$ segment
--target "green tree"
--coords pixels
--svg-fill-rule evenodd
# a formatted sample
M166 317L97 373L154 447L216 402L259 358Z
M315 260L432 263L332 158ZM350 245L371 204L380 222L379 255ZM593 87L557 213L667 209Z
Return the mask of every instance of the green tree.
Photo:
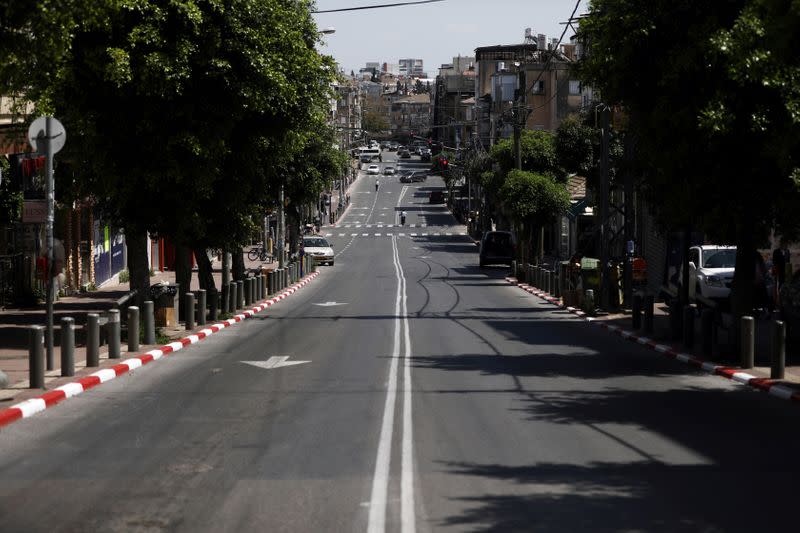
M555 148L557 163L567 173L577 173L585 176L594 171L595 144L598 138L599 132L594 128L587 125L575 114L562 121L555 133Z
M563 177L559 171L555 140L555 136L550 132L535 130L523 130L521 133L520 142L522 169L533 172L551 174L555 176ZM515 168L515 158L513 142L511 139L503 139L493 146L491 150L492 159L499 165L501 173L506 174Z
M362 128L367 131L373 133L377 133L385 131L389 129L389 125L384 115L383 115L377 111L372 110L365 112L362 118Z
M635 140L637 164L645 171L642 184L663 225L677 230L699 229L718 242L736 243L738 252L733 306L737 315L750 310L753 304L753 255L773 226L792 233L798 226L796 210L783 208L798 201L798 189L792 177L796 162L796 137L797 113L793 113L792 102L797 102L797 56L791 51L798 37L798 11L793 2L774 0L731 0L716 2L625 0L596 0L581 25L581 35L590 45L589 53L578 69L582 80L599 89L609 103L622 104L630 116L630 133Z
M335 72L330 61L316 53L317 32L306 1L286 3L275 0L226 0L210 3L146 0L127 2L107 0L98 3L98 16L77 22L67 57L46 94L70 133L69 156L81 166L81 193L95 197L107 216L125 227L130 249L132 287L147 287L144 241L145 230L170 235L185 248L228 244L242 234L253 211L275 196L269 185L293 177L276 175L274 160L290 159L305 146L291 142L303 138L303 129L315 126L328 96L327 80L332 80ZM209 231L215 226L229 231Z
M539 247L533 247L534 234L541 235L537 230L552 222L570 206L569 195L563 183L558 182L550 175L539 173L517 170L512 170L508 174L499 192L499 196L504 211L511 220L522 245L518 251L520 260L524 263L531 262L530 251Z

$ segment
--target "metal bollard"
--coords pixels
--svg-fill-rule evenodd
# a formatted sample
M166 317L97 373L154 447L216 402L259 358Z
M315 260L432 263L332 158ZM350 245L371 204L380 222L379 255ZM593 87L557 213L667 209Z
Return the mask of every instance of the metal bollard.
M652 334L654 331L654 310L655 296L647 294L644 298L644 322L643 320L644 332L647 334Z
M682 328L683 344L687 349L691 349L694 345L694 310L689 304L683 307L682 320L683 321Z
M785 376L785 352L786 332L785 323L782 321L774 321L772 324L771 349L771 379L783 379Z
M224 315L229 312L230 292L230 284L225 284L223 283L221 287L221 311Z
M128 319L127 323L128 327L127 334L128 332L128 352L135 352L139 350L139 331L140 317L139 308L135 306L128 307Z
M99 366L99 347L100 335L99 316L96 312L87 314L86 336L86 367L95 367Z
M632 298L632 326L634 330L639 330L642 325L642 298L640 294L634 294Z
M594 314L595 308L594 289L588 289L585 291L584 304L584 311L589 314Z
M237 289L238 285L235 281L229 283L228 298L229 298L228 305L228 313L235 313L236 309L236 305L238 301Z
M754 365L754 319L750 316L742 316L740 323L741 332L740 333L740 366L743 368L752 368Z
M561 297L561 280L560 273L556 270L554 273L554 291L555 289L554 297L559 298Z
M272 295L275 291L274 286L274 271L270 270L267 274L267 281L268 295Z
M185 314L185 329L190 330L194 329L195 323L195 298L193 292L188 292L184 294L185 302L184 300Z
M703 309L701 312L701 331L702 353L704 357L712 357L713 347L714 310L709 309Z
M267 295L267 275L262 273L260 276L261 296L261 300L266 299Z
M150 345L155 344L155 332L154 309L154 302L148 300L143 303L142 312L144 334L143 341L145 345Z
M44 358L44 327L38 325L30 326L29 333L29 388L44 388L45 363Z
M245 305L245 284L244 280L240 280L236 282L237 284L237 310L243 309Z
M244 281L244 303L245 307L249 307L252 302L252 278L246 278Z
M512 276L516 278L518 278L518 273L517 262L516 260L512 260L511 264Z
M61 376L65 377L74 376L75 372L74 359L74 348L75 344L74 325L74 319L70 317L65 317L61 319L61 336L60 343L61 365Z
M121 332L120 327L120 313L118 309L113 309L108 311L108 321L106 325L106 329L108 341L108 355L109 359L118 359L121 355L121 341L120 336Z
M207 291L204 289L199 289L197 292L197 312L196 321L197 325L206 325L207 300Z
M212 289L208 294L209 298L209 320L213 322L218 321L218 312L220 300L220 293L216 289Z

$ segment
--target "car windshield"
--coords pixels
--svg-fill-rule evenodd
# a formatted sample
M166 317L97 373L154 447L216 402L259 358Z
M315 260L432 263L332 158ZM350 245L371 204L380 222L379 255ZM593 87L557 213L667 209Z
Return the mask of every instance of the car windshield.
M329 247L328 242L323 238L305 238L304 241L304 247Z
M705 252L705 260L703 266L705 268L734 268L736 259L736 249L719 249L717 250L710 250Z

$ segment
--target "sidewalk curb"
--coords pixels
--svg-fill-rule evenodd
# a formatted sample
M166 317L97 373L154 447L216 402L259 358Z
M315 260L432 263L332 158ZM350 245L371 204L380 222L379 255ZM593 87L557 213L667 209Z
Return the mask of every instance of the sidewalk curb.
M178 351L189 345L194 344L226 328L234 325L286 298L316 278L320 272L314 272L286 289L279 294L224 321L212 325L193 334L131 358L111 367L102 369L78 380L60 386L35 398L28 399L0 411L0 428L15 421L32 416L67 399L80 394L96 386L111 380L118 376L132 371L144 365L157 360L164 356Z
M668 358L682 362L694 368L702 370L712 375L720 376L784 400L800 402L800 393L784 385L780 381L751 375L736 368L728 367L704 360L689 354L676 351L667 345L658 343L650 338L641 336L634 332L587 316L584 312L576 308L563 306L561 300L537 288L524 283L519 283L517 279L512 277L505 277L506 281L529 293L570 312L581 318L588 323L592 323L623 338L647 347Z

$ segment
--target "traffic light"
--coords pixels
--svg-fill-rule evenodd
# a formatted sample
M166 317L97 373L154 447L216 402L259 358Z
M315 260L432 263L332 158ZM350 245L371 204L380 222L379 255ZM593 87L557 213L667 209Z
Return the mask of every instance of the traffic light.
M441 161L441 166L443 170L447 170L448 168L448 161L446 158L442 158Z

